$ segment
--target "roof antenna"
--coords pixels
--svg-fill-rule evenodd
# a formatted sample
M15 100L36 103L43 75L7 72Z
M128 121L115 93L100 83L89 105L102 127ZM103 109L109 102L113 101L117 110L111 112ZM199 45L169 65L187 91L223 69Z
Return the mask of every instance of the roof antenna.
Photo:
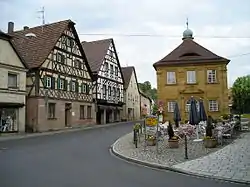
M45 25L45 9L44 5L40 11L36 11L41 14L41 17L38 17L42 19L42 31L43 29L43 25Z

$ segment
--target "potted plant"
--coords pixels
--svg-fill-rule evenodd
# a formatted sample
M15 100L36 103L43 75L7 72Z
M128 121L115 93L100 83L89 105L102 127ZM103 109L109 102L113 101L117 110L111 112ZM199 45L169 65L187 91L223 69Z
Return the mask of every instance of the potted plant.
M169 123L168 127L167 131L168 129L169 141L168 139L168 144L170 148L178 148L179 146L179 137L178 137L175 135L174 134L173 128L171 124L172 123Z
M151 135L148 135L147 138L147 144L148 146L152 146L156 145L156 137Z
M208 116L207 124L206 129L206 136L204 138L204 146L207 148L215 148L217 144L217 140L213 137L213 130L214 128L212 122L213 120L211 116Z

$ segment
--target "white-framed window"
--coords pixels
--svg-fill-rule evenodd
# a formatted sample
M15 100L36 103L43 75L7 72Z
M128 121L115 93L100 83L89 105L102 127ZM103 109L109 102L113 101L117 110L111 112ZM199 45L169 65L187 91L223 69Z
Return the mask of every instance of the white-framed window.
M51 88L52 82L52 78L49 76L46 77L46 82L45 83L47 88Z
M196 83L196 72L194 71L187 71L187 82L188 84L192 84Z
M216 75L216 70L207 70L207 82L210 83L216 83L217 82Z
M110 65L110 74L113 74L114 72L114 67L111 63Z
M64 54L58 52L56 56L57 58L57 62L61 63L65 63L65 58Z
M86 93L87 91L87 84L83 83L82 86L82 93Z
M63 90L65 88L64 83L65 85L65 80L64 79L60 79L59 84L59 89Z
M167 107L168 111L169 112L174 112L175 103L177 102L173 101L169 101L167 106L168 108Z
M188 112L190 111L190 100L188 100L187 102L186 100L185 111ZM199 111L200 108L199 101L196 101L197 112L198 111Z
M74 93L76 90L76 82L74 81L72 81L72 89L71 89Z
M18 86L18 75L14 73L8 73L8 88L17 88Z
M167 84L176 84L176 76L175 72L167 72Z
M209 111L214 112L219 110L218 102L215 100L209 100Z

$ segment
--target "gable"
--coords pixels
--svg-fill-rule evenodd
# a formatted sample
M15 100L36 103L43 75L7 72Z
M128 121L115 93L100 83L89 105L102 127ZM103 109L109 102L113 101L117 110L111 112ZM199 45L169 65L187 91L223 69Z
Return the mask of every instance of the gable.
M67 71L68 69L68 73L87 79L91 79L92 74L89 66L84 52L81 45L80 41L73 25L69 25L63 32L57 41L55 45L42 65L42 67L51 69L55 69L52 65L51 60L53 59L54 62L58 62L58 55L59 57L64 59L64 62L62 66L61 71ZM57 67L56 70L60 70Z
M112 41L112 39L103 39L105 40L100 40L89 42L85 42L85 41L81 43L85 53L86 53L87 58L92 72L97 73L100 69L109 48Z
M70 24L74 25L74 23L70 20L63 20L65 21L61 21L53 23L26 29L24 30L16 31L10 34L13 36L13 41L18 51L25 62L28 66L30 68L34 68L38 67L42 64L53 48L61 35L65 29Z
M10 42L10 41L3 39L0 38L0 63L12 66L23 68L25 68L25 67L21 60L14 49Z
M98 70L98 75L104 77L118 82L124 84L124 78L122 73L122 69L119 62L118 56L116 52L116 51L113 40L109 45L109 46L106 52L104 59L102 63L99 72ZM116 75L115 71L116 72L117 70L117 75ZM113 70L113 74L112 72Z

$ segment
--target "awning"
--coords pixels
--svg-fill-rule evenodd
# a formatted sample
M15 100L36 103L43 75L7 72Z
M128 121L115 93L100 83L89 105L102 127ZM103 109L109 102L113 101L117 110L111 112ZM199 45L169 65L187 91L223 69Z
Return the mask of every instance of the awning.
M0 108L20 108L24 106L26 104L22 103L12 103L4 102L0 102Z

